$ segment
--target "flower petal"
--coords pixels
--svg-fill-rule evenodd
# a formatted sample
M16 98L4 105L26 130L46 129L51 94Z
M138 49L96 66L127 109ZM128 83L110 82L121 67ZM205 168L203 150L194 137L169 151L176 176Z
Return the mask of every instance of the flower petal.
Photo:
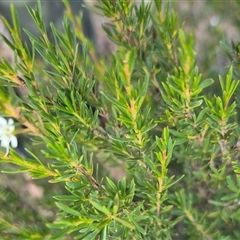
M6 128L8 128L8 131L12 133L15 129L15 126L14 125L10 125Z
M11 145L14 149L15 148L18 146L18 141L16 137L17 136L12 135L10 141L11 141Z
M7 124L7 120L5 118L1 117L0 118L0 125L2 126L6 126Z
M6 137L3 137L1 140L1 146L5 148L8 148L9 147L10 139Z
M14 122L12 118L9 118L8 121L8 125L13 125L14 123Z

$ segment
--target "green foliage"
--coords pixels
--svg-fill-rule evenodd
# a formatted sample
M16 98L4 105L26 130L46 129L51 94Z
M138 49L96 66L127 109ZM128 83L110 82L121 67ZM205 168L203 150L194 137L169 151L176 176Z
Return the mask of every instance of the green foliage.
M63 239L238 239L240 235L238 229L240 222L239 202L240 198L239 163L239 128L237 110L239 101L235 101L235 94L238 89L239 80L234 80L234 70L231 66L226 76L219 76L220 95L206 94L214 79L202 79L202 75L196 65L196 54L193 49L194 45L194 37L179 27L177 17L168 4L163 5L161 1L143 2L138 6L131 1L100 1L102 5L96 6L112 22L104 27L107 35L117 46L116 52L109 54L106 62L97 55L93 45L83 34L80 18L73 16L68 1L63 1L66 7L66 13L62 23L63 31L58 30L52 23L53 42L49 40L41 13L41 5L39 0L35 10L27 6L28 11L42 36L38 38L25 29L31 43L30 47L21 40L21 29L15 7L11 5L13 25L2 19L12 36L12 42L2 36L16 56L13 67L3 58L0 63L0 112L1 116L14 118L17 123L15 133L30 138L24 144L27 156L21 155L18 150L11 149L9 156L0 155L4 173L14 173L29 172L33 179L41 179L49 200L49 206L56 215L54 220L45 218L38 212L40 224L36 227L25 229L24 223L34 225L34 220L25 219L24 215L19 214L17 221L18 227L14 226L15 219L5 218L6 212L0 214L0 231L2 237L20 239ZM48 190L53 185L61 189L57 192ZM19 97L15 90L28 92ZM121 171L123 177L117 177L117 171ZM13 206L12 215L18 214Z

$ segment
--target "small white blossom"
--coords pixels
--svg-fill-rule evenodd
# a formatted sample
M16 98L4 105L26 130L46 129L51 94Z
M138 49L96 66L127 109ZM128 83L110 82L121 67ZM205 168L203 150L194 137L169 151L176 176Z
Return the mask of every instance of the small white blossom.
M18 144L17 137L12 134L15 129L14 123L13 119L9 118L8 120L4 119L6 118L0 117L0 136L1 146L5 148L6 148L6 153L5 155L6 157L9 153L9 147L10 143L13 148L16 148Z

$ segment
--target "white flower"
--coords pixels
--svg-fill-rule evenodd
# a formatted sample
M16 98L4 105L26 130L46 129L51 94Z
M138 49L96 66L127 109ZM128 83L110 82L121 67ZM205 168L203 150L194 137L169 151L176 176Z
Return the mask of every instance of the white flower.
M13 148L16 148L18 144L17 137L12 134L15 129L14 123L13 119L9 118L8 121L5 118L1 117L0 118L0 136L1 146L5 148L6 148L6 152L5 156L7 156L9 153L9 147L10 143Z

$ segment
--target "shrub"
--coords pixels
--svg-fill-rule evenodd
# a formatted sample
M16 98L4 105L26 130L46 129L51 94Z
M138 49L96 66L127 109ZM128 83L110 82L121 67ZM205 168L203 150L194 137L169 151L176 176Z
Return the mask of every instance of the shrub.
M1 104L0 134L1 146L5 148L1 155L3 172L12 174L28 172L33 179L44 179L37 183L44 188L44 195L40 200L40 207L31 204L31 211L12 194L4 195L9 188L2 187L1 192L2 201L9 206L11 213L4 210L0 216L1 235L7 239L153 239L240 239L238 227L240 223L239 200L240 189L238 151L239 124L236 112L238 107L233 98L240 80L233 80L233 67L230 67L226 76L219 76L219 80L203 79L196 64L196 54L193 49L195 38L180 28L176 15L166 3L164 9L161 2L157 0L137 6L131 1L101 1L101 5L95 6L112 22L103 28L109 38L117 45L117 51L102 57L97 56L93 45L82 33L81 18L73 16L67 0L63 0L66 7L62 33L52 23L51 27L55 42L50 41L42 18L40 0L35 9L27 8L41 34L40 39L25 29L31 43L30 47L21 41L21 30L14 5L11 6L13 25L2 19L12 36L12 42L2 35L5 41L14 52L15 58L13 67L5 58L0 61L0 90ZM207 89L213 84L220 84L221 91L219 95L213 95ZM18 144L26 148L22 152L9 146L16 147L15 134L18 138ZM43 207L53 213L50 217L43 214ZM20 203L20 213L16 207ZM30 212L32 217L28 219Z

